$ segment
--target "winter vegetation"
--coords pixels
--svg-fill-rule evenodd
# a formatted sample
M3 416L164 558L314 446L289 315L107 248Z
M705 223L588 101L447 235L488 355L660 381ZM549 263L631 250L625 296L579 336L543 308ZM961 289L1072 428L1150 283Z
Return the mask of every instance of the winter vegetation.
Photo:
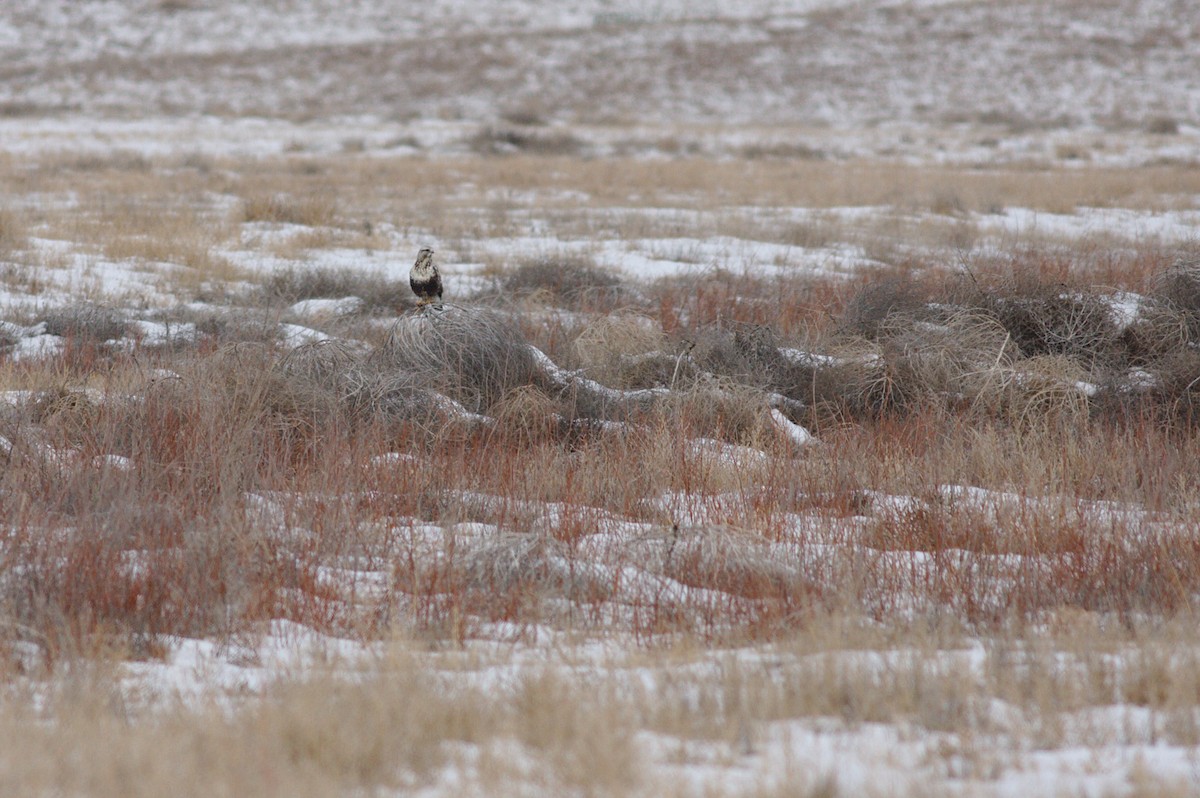
M1200 467L1200 189L1196 11L1165 0L1078 2L754 2L739 6L488 3L234 4L218 0L49 5L21 0L0 30L0 544L0 793L40 795L528 795L532 796L1195 795L1200 764ZM418 306L407 272L421 246L436 250L445 303Z

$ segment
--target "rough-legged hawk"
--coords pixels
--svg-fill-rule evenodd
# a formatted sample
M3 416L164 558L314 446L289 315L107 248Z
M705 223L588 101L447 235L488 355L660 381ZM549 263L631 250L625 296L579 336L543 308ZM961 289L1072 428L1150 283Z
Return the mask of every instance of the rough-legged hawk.
M433 260L433 250L427 247L420 250L413 266L410 271L410 286L419 299L418 306L435 303L440 305L443 291L441 276Z

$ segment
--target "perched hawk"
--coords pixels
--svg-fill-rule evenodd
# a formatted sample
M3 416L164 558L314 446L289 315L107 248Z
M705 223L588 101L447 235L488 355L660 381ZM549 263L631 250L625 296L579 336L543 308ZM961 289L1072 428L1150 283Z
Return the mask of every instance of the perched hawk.
M439 272L433 260L433 250L427 247L420 250L413 266L410 271L410 287L419 299L418 306L435 303L440 305L443 291L441 277Z

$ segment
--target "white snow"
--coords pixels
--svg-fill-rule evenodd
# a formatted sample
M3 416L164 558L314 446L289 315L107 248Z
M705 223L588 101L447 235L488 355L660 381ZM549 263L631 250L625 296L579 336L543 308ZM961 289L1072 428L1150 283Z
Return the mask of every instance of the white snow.
M664 158L815 160L1026 169L1195 168L1200 130L1200 17L1186 4L1164 0L1119 0L1091 5L963 0L771 0L632 3L627 0L431 0L415 3L277 0L273 3L7 0L0 16L0 156L18 163L44 158L128 158L161 169L228 169L223 159L383 158L464 160L479 132L512 128L568 137L582 157L633 156L648 169ZM757 528L756 474L787 468L825 444L774 407L767 418L789 449L787 456L712 438L681 440L678 450L690 468L718 470L745 489L711 494L674 489L623 515L584 505L450 490L434 496L462 511L462 522L442 527L400 514L373 521L390 535L386 555L358 553L321 562L313 568L320 585L350 603L394 597L398 563L410 554L417 567L446 566L451 549L479 553L522 534L538 545L547 579L588 579L610 590L581 603L564 588L561 608L625 618L648 607L666 607L683 618L711 606L751 613L756 600L723 589L685 584L670 569L672 556L703 558L712 539L725 545L720 565L754 565L788 580L837 571L851 557L875 563L895 611L913 617L938 608L926 591L938 565L928 551L885 551L863 544L872 525L950 506L988 523L1049 511L1100 536L1122 528L1166 536L1187 534L1186 522L1130 505L940 483L921 496L864 491L852 517L831 517L804 508L779 511L770 537ZM244 222L211 253L259 276L294 267L363 270L404 281L414 248L432 242L441 252L448 296L494 287L494 268L554 255L581 255L646 291L654 279L714 274L848 278L879 265L868 242L870 229L946 222L947 216L888 205L746 207L701 186L651 207L603 198L604 188L480 193L466 166L461 183L445 187L446 229L429 231L340 197L346 209L370 219L386 248L318 247L285 257L286 245L314 232L308 226ZM833 717L779 718L725 740L689 739L643 729L635 742L665 794L785 792L833 778L840 794L936 793L1005 796L1130 793L1146 773L1194 788L1197 751L1157 740L1154 711L1134 705L1100 706L1054 716L1068 730L1057 747L1036 748L1020 707L998 700L963 709L984 719L971 739L906 722L848 723ZM163 322L158 312L179 307L178 264L111 259L90 244L51 237L35 221L42 211L79 209L74 190L26 195L9 186L0 207L30 214L28 240L0 251L0 311L26 321L0 321L6 356L15 363L60 355L67 342L28 317L87 298L113 302L127 319L128 337L109 344L130 349L196 339L196 324ZM122 663L122 697L154 706L219 700L234 712L273 682L324 664L350 675L374 662L386 644L345 640L277 619L259 634L232 642L167 637L163 660ZM463 653L493 664L437 673L447 690L469 682L508 691L531 666L664 691L681 680L749 668L792 676L808 654L762 646L699 652L692 663L634 668L640 641L603 629L479 622ZM1014 206L954 215L986 252L1020 241L1100 242L1096 246L1191 245L1200 229L1200 197L1183 195L1142 202L1046 210ZM0 440L0 453L29 452L60 477L85 469L132 474L136 461L113 452L89 456L47 445L14 424ZM310 298L291 305L278 329L287 348L332 339L317 327L363 309L362 298ZM1017 573L1047 564L1019 554L950 550L940 557L992 580L978 599L1004 609L1003 592ZM244 495L247 520L271 530L273 545L316 550L321 535L291 519L285 495ZM615 402L659 399L666 389L620 392L530 350L547 379ZM974 677L1004 662L980 640L961 650L916 653ZM838 668L896 669L913 652L844 650L827 654ZM429 466L423 455L397 450L370 459L371 472L418 473ZM876 362L786 347L779 354L797 366L815 368ZM1115 290L1107 304L1121 329L1139 321L1147 299ZM829 226L829 240L802 246L775 234L787 222ZM496 422L444 396L433 397L446 415L480 428ZM460 794L463 774L449 770L426 794ZM35 394L9 389L0 400L15 415ZM588 319L553 309L540 319L567 327ZM585 530L568 548L553 536L568 521ZM238 202L233 193L196 200L227 211ZM495 219L495 234L470 238L480 219ZM1065 386L1091 396L1099 386L1080 379ZM1153 388L1153 375L1134 371L1132 386ZM10 653L18 661L38 649L17 642ZM600 426L611 436L630 432L614 421ZM432 671L442 667L430 652L417 652Z
M286 345L292 349L306 344L331 340L331 336L316 330L300 325L285 323L279 325L281 334Z
M359 297L346 297L338 299L309 299L298 302L289 307L289 312L301 316L310 316L327 319L354 313L362 306L363 302Z
M40 359L59 353L63 348L66 342L59 336L42 333L18 339L15 346L10 355L14 360L19 361L25 359Z
M803 427L794 423L777 409L771 408L770 417L774 424L798 447L803 447L817 440L810 432Z

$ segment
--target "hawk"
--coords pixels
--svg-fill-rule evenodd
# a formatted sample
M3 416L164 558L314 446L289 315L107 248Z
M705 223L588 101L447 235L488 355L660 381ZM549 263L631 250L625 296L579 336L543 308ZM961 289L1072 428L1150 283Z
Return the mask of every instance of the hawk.
M418 298L418 306L434 303L440 305L443 291L441 276L433 260L434 251L430 248L426 247L420 250L413 266L410 271L410 287Z

